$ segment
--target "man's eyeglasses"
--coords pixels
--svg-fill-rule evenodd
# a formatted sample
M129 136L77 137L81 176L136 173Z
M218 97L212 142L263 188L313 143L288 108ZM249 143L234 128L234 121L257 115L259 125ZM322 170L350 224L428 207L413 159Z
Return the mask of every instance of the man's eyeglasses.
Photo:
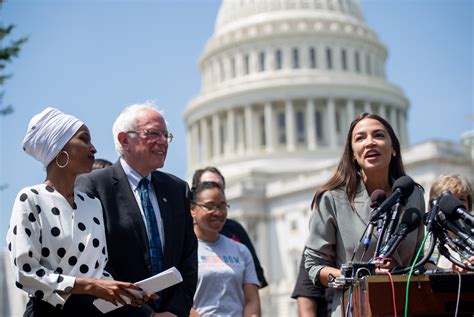
M132 134L141 134L146 138L151 141L161 140L165 139L168 143L172 142L173 138L173 134L172 133L158 130L144 130L142 131L127 131L127 133Z
M219 205L203 204L199 204L195 203L193 204L202 208L207 212L209 213L213 212L217 210L222 211L228 211L226 210L231 207L227 203L223 203Z

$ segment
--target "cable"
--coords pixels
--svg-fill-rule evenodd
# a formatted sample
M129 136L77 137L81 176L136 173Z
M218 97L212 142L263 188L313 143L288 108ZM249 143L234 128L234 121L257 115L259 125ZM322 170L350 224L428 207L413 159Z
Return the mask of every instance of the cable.
M455 272L458 276L459 281L458 288L457 298L456 305L455 315L453 316L457 317L458 313L459 304L460 300L461 286L461 276L460 272L456 270Z
M391 284L392 296L394 311L394 316L398 316L397 315L396 298L394 282L392 276L392 274L388 271L383 271L383 273L388 275L389 279Z
M354 316L353 315L353 285L350 286L349 295L349 301L350 317Z
M418 258L420 254L424 247L426 241L429 235L429 231L425 232L424 238L420 247L411 266L408 277L407 282L406 291L405 306L404 317L407 317L408 315L409 292L409 289L411 277L417 263Z
M346 308L345 306L344 301L345 295L344 297L345 292L345 288L343 288L342 295L342 305L341 305L343 312L342 310L343 316L348 317L347 315L349 310L349 302L348 300ZM345 308L345 311L344 309Z

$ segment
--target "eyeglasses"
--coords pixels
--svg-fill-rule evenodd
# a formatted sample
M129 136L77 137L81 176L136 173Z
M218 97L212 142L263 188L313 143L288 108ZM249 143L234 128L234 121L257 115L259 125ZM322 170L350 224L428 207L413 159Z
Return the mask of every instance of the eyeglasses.
M173 135L172 133L158 130L145 130L141 131L127 131L127 133L132 134L140 134L144 135L144 137L151 141L161 140L166 139L167 143L171 143L173 139Z
M209 213L213 212L217 210L225 212L229 207L230 209L230 205L226 203L223 203L219 205L203 204L199 204L195 203L193 204L202 208L207 212Z

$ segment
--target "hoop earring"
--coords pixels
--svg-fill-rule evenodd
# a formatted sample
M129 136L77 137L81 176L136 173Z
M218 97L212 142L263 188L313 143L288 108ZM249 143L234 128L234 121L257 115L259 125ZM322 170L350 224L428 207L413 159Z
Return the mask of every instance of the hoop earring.
M62 169L66 167L68 164L70 160L68 152L64 151L61 151L56 157L55 161L57 166ZM58 158L62 153L65 153L66 157L66 163L62 165L59 163Z

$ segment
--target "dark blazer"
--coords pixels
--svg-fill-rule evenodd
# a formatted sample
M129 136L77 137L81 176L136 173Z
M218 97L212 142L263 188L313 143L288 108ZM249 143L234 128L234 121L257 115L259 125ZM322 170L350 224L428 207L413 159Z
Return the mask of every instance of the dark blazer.
M151 276L151 267L148 238L140 210L121 164L118 160L113 166L104 168L79 177L76 184L79 190L89 193L99 198L103 207L108 253L108 261L106 269L111 273L116 280L132 282L136 282ZM162 292L161 297L160 311L168 311L179 316L188 316L192 305L197 282L197 240L193 230L193 223L190 211L189 188L186 182L170 174L154 171L152 175L152 182L155 189L163 223L165 240L164 255L164 270L174 266L179 270L183 278L183 282L169 288ZM135 308L127 306L111 313L106 316L142 316L149 315L145 308Z

